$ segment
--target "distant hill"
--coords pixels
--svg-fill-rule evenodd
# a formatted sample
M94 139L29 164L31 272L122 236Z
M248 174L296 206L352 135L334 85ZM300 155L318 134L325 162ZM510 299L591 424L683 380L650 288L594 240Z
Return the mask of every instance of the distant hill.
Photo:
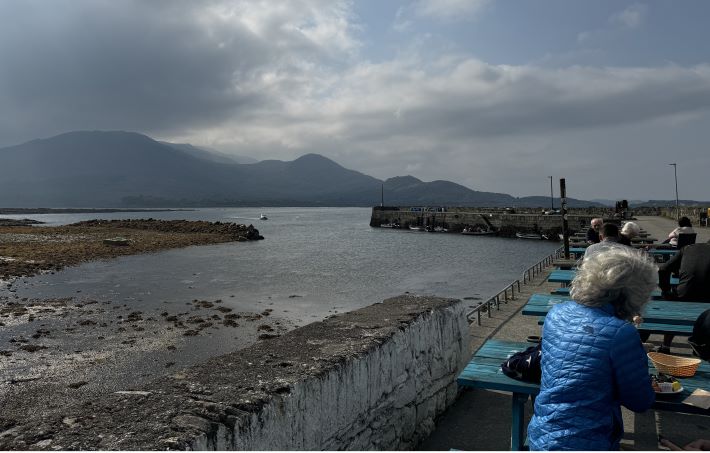
M178 149L198 158L218 163L231 164L249 164L258 162L258 160L251 157L227 154L210 148L203 147L199 147L189 144L179 144L162 141L158 141L158 142Z
M651 200L644 202L630 202L630 207L675 207L676 204L676 200ZM678 202L680 206L710 206L710 201L683 200L679 200Z
M383 184L386 205L506 206L548 207L548 197L514 197L501 193L476 191L449 181L424 182L411 176L394 177L383 181L344 167L320 155L307 154L293 161L266 160L258 162L238 163L228 155L190 145L156 141L142 134L120 131L77 131L0 149L0 207L164 207L221 206L371 206L379 204ZM568 199L569 207L599 205L591 202Z

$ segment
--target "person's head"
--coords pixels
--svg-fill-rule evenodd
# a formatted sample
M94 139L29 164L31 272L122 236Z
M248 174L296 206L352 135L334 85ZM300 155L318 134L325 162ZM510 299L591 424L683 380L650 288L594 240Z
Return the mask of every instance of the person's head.
M626 222L623 227L620 233L629 238L633 238L638 236L640 232L640 228L636 223L632 222Z
M591 228L597 231L598 232L601 228L603 224L603 219L601 218L593 218L590 223L591 224Z
M651 293L657 285L658 275L658 268L651 258L643 252L627 247L610 247L586 257L579 266L575 277L571 284L570 296L580 304L592 307L600 307L610 302L614 307L616 316L622 319L629 320L641 312L642 308L647 302Z
M679 227L692 227L692 225L689 218L684 216L680 218L678 222Z
M619 229L617 224L611 223L603 223L600 233L600 238L619 238Z

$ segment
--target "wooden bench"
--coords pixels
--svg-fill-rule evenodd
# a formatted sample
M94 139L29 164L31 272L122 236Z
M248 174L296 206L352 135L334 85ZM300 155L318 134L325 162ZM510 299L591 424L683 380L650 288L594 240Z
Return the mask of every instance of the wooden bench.
M532 345L531 343L514 342L490 339L476 352L469 363L457 378L457 382L460 386L508 392L512 394L511 451L525 450L525 404L529 397L539 394L539 385L516 380L508 377L501 371L501 363L516 352L521 351Z

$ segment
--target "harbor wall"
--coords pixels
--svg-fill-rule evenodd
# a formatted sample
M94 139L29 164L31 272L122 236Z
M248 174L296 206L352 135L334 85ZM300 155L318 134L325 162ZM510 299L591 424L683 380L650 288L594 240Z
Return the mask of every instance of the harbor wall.
M500 236L514 237L517 232L526 233L539 233L544 234L557 241L557 235L562 232L562 218L561 214L545 215L539 209L521 212L517 209L513 212L497 209L484 209L460 207L445 207L443 211L429 210L443 208L399 207L377 207L373 208L371 217L370 226L379 227L383 224L397 223L400 227L405 229L411 226L443 226L451 232L461 232L463 228L479 226L484 229L491 228L497 230ZM568 213L568 227L571 234L578 231L586 231L592 218L601 214L594 211L584 211L580 213Z
M62 419L46 419L30 429L13 428L0 435L0 449L119 450L153 450L176 449L211 450L379 450L412 449L433 430L435 417L445 410L457 397L456 377L470 358L468 331L463 301L406 295L296 329L280 337L259 342L248 348L217 358L157 380L143 387L110 394L99 400L67 408Z

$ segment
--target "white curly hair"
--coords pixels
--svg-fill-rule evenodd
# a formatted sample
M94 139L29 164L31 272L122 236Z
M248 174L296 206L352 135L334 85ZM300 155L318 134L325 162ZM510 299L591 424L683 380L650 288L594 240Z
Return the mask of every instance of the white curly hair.
M634 222L626 222L623 227L620 233L630 238L633 238L639 235L640 231L640 227Z
M630 320L636 315L640 314L643 307L648 301L651 292L657 287L658 275L658 269L656 264L645 252L624 246L603 248L598 252L585 257L578 269L576 275L571 284L570 296L580 304L592 307L599 307L611 302L615 309L615 315L621 319Z

